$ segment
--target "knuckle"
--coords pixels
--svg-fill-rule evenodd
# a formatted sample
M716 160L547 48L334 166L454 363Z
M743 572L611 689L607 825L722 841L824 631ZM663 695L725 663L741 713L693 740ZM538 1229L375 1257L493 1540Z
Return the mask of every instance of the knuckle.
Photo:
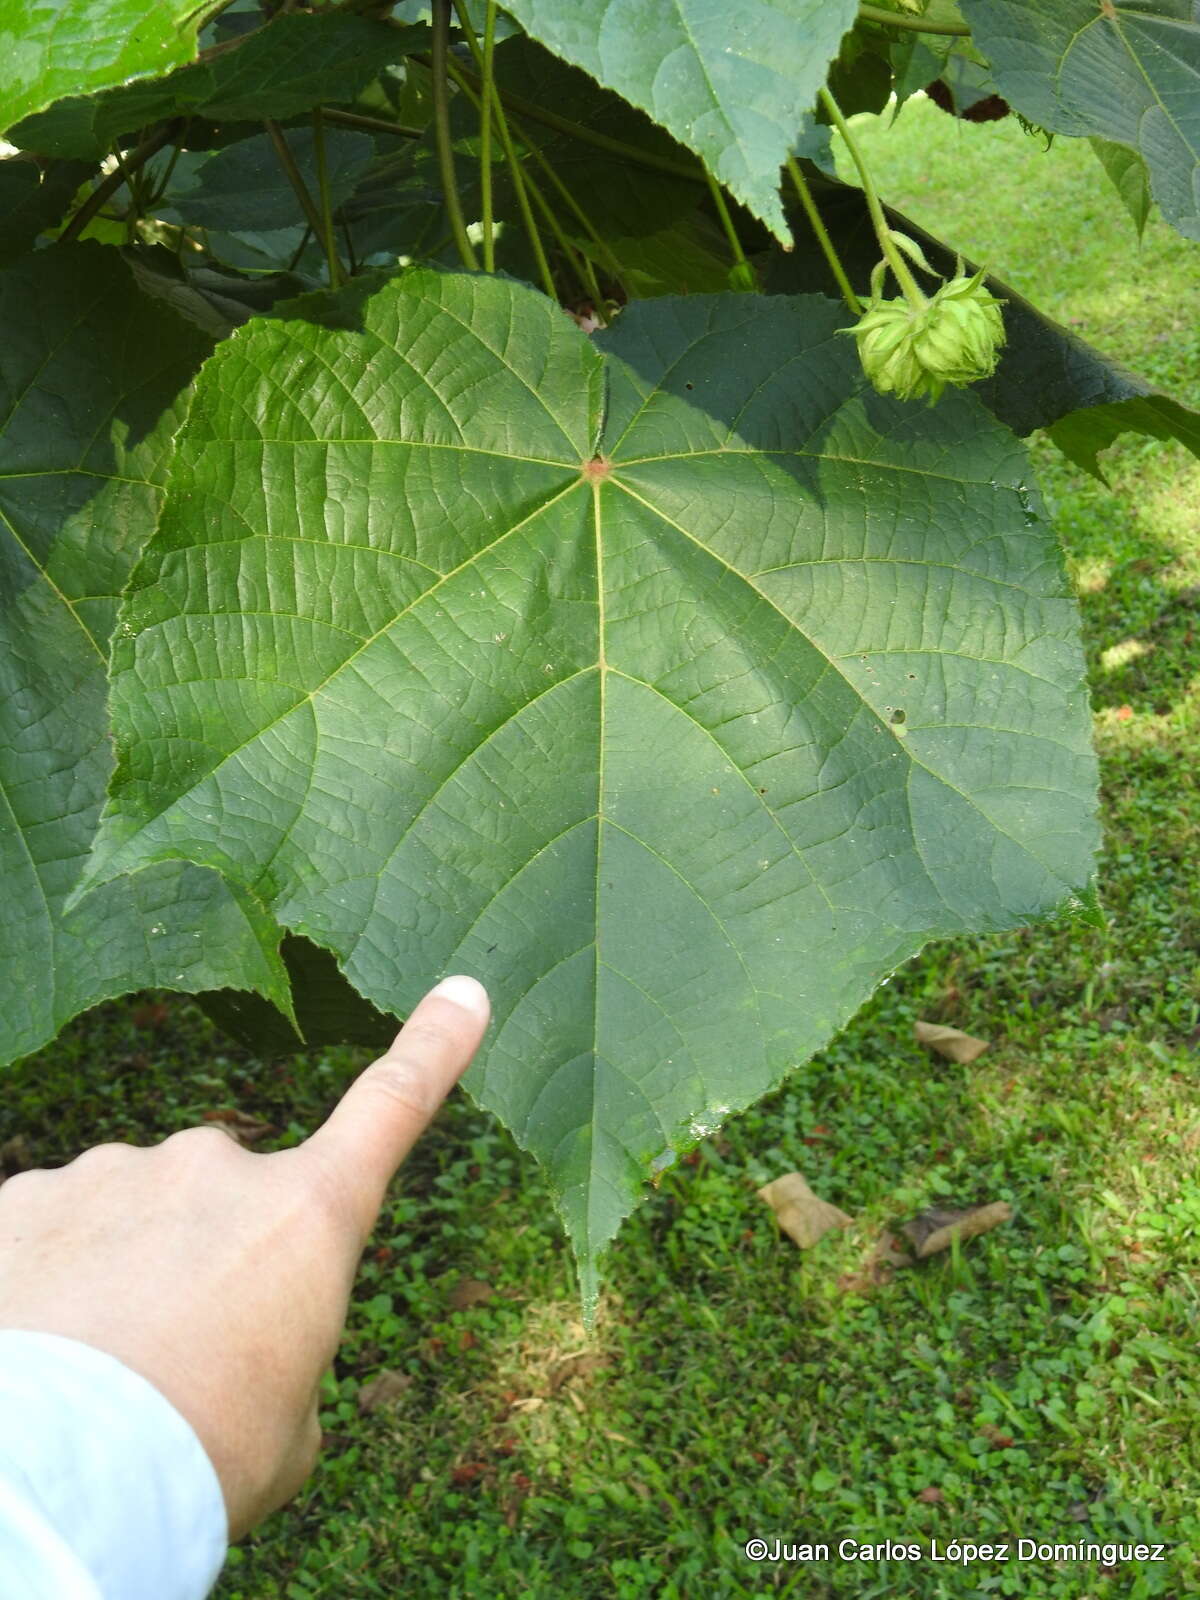
M68 1168L76 1171L83 1169L91 1173L97 1169L110 1170L122 1167L139 1154L140 1148L128 1142L109 1141L90 1147L67 1164Z
M8 1177L0 1186L0 1198L8 1204L31 1201L37 1197L45 1185L45 1181L53 1177L55 1173L46 1169L28 1169Z
M353 1216L353 1205L344 1179L331 1163L319 1156L316 1151L310 1151L305 1172L305 1212L313 1212L339 1235L345 1231Z
M400 1047L402 1051L420 1054L431 1053L453 1047L456 1037L454 1029L446 1024L432 1019L413 1019L406 1024L400 1036Z
M374 1093L386 1099L390 1108L426 1118L439 1104L440 1095L433 1095L420 1066L415 1061L398 1054L375 1063L364 1075L363 1082Z
M204 1162L217 1158L226 1158L231 1155L244 1153L232 1135L216 1124L206 1124L178 1131L163 1141L159 1148L165 1152L169 1149L173 1156Z

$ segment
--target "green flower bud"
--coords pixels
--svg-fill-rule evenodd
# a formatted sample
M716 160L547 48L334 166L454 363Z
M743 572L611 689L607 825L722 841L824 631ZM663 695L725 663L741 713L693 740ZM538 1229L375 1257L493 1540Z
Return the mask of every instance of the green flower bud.
M962 272L960 261L958 274L917 306L906 299L883 299L879 278L873 280L874 291L859 322L849 331L855 336L863 368L876 390L906 398L939 399L947 384L965 385L991 375L1006 337L999 302L982 285L982 271L969 278Z

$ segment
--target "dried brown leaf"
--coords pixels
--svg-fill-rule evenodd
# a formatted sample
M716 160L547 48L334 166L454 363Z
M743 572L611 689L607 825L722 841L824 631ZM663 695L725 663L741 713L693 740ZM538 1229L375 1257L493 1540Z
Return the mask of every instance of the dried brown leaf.
M959 1064L970 1064L989 1048L988 1042L951 1027L918 1020L914 1023L914 1034L917 1042L927 1046L943 1056Z
M34 1165L33 1153L24 1134L16 1134L0 1143L0 1183L4 1182L6 1178L14 1176L21 1172L31 1169Z
M1002 1450L1013 1447L1015 1441L1012 1435L1003 1431L993 1424L985 1422L979 1428L980 1434L996 1449Z
M957 1239L961 1242L993 1229L1012 1218L1012 1207L1006 1202L1000 1201L964 1210L956 1210L935 1206L924 1210L903 1226L902 1230L911 1242L917 1259L923 1259L946 1249Z
M411 1375L390 1369L385 1369L360 1389L357 1398L358 1411L362 1414L370 1414L396 1401L412 1387L414 1379Z
M838 1281L838 1289L848 1293L862 1293L888 1282L896 1268L911 1265L911 1256L908 1249L892 1233L885 1231L876 1241L859 1270L842 1276Z
M561 1359L550 1374L548 1380L548 1387L551 1394L557 1393L565 1384L575 1378L586 1377L609 1364L609 1357L601 1352L581 1352Z
M218 1126L243 1147L248 1147L278 1132L276 1126L237 1109L223 1108L203 1112L204 1122Z
M815 1195L801 1174L794 1171L772 1181L757 1191L758 1196L773 1210L779 1225L801 1248L811 1248L832 1228L851 1226L853 1219L837 1207Z
M448 1300L452 1309L459 1310L466 1309L490 1299L494 1292L493 1286L486 1281L467 1277L459 1279L449 1293Z
M132 1011L131 1018L134 1026L140 1029L156 1029L162 1027L170 1017L170 1007L164 1002L148 1002L137 1007Z

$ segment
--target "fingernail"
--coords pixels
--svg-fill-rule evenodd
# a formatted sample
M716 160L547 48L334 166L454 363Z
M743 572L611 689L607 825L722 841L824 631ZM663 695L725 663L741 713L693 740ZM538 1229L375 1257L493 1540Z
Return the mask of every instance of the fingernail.
M477 1016L487 1016L490 1008L487 991L479 981L469 975L452 975L443 979L430 991L431 995L448 1000Z

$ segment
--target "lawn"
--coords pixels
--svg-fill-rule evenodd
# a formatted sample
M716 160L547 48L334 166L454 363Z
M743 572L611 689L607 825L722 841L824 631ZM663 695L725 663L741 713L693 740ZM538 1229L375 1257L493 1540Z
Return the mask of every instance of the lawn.
M552 1600L869 1596L1180 1597L1200 1591L1200 1369L1194 1347L1200 1296L1200 1107L1197 1084L1200 812L1200 466L1179 447L1132 439L1108 454L1109 488L1081 475L1041 442L1036 457L1084 609L1107 837L1100 879L1107 929L1072 922L938 945L900 970L834 1045L664 1175L614 1249L594 1338L583 1333L569 1260L544 1183L504 1133L457 1094L398 1180L365 1256L343 1350L325 1388L323 1468L296 1502L231 1554L219 1600L327 1597L531 1597ZM917 101L891 133L862 120L888 198L1099 345L1191 403L1200 405L1200 251L1153 218L1141 246L1086 143L1030 138L1015 124L970 128ZM271 1126L259 1149L302 1139L367 1055L346 1049L264 1064L229 1042L183 997L154 994L102 1005L5 1076L3 1134L22 1133L38 1163L57 1163L102 1138L150 1142L227 1107ZM1111 1572L1080 1563L753 1565L741 1548L755 1534L770 1540L1164 1540L1170 1560ZM880 1231L929 1205L1008 1200L1013 1221L953 1252L869 1284L862 1269ZM794 1169L856 1221L804 1253L781 1236L755 1188ZM973 1066L957 1066L913 1044L916 1017L953 1024L991 1042Z

